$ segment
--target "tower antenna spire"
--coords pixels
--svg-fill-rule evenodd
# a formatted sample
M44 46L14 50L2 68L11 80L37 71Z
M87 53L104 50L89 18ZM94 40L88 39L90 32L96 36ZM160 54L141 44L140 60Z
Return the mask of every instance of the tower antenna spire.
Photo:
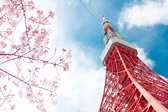
M105 20L105 16L103 14L102 16L102 20Z

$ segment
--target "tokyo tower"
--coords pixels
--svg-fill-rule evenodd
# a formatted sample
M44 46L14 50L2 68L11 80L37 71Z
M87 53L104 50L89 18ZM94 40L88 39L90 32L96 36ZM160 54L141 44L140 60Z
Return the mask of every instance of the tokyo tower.
M104 89L102 100L100 105L99 112L168 112L168 81L165 80L154 72L137 57L138 52L137 51L135 47L129 43L123 40L121 36L116 33L115 32L111 25L109 21L108 21L103 17L102 16L103 21L102 24L104 32L104 40L105 48L101 56L101 59L104 65L105 65L106 73Z

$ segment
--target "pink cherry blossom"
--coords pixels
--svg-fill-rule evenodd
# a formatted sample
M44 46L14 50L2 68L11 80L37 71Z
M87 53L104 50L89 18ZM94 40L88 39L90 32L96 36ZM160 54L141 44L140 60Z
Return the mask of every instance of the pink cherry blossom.
M52 56L48 55L50 49L49 46L50 35L52 32L49 24L56 13L52 11L46 12L45 10L37 8L34 0L3 0L0 5L0 25L1 29L0 34L0 80L0 89L1 87L0 95L0 99L4 99L4 103L0 107L0 111L2 107L8 105L5 109L8 111L17 111L17 104L13 98L17 97L25 99L34 104L38 110L42 112L46 112L47 110L45 106L45 95L47 92L47 98L50 99L53 105L56 101L56 97L57 89L59 85L59 80L61 79L55 78L60 74L54 73L56 74L44 74L43 71L46 66L51 66L54 71L56 67L65 70L63 71L68 71L69 69L70 58L72 57L71 51L66 50L68 49L63 49L61 53L54 52ZM55 54L58 53L58 55Z

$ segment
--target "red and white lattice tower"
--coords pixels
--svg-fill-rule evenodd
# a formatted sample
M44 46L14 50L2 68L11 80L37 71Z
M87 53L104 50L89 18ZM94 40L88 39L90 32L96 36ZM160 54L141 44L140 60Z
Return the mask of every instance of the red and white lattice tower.
M103 21L102 24L104 31L104 38L105 48L102 54L101 59L106 69L106 75L103 95L100 107L99 112L168 112L168 82L154 72L137 57L137 51L135 47L129 43L125 41L117 34L115 32L110 23L103 17Z

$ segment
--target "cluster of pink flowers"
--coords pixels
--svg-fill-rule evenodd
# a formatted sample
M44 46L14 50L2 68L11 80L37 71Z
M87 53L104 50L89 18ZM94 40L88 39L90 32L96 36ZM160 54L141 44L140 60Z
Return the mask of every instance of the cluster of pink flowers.
M60 67L65 71L69 70L69 66L70 60L72 56L71 51L66 51L64 48L59 58L55 57L55 53L51 58L47 59L45 57L49 50L48 45L49 41L50 31L49 25L50 19L54 17L54 12L50 10L47 14L45 11L37 9L33 0L3 0L0 6L0 65L0 83L0 91L0 104L5 104L9 105L9 109L13 110L17 108L17 106L12 100L13 97L18 96L21 98L24 97L31 103L35 104L37 109L42 112L48 111L45 109L43 97L44 97L44 93L48 93L48 95L51 99L51 101L54 105L56 95L56 91L59 85L59 79L55 78L51 80L46 78L41 78L39 74L40 70L43 70L43 67L49 65L53 65L53 69L57 69L54 67ZM17 91L18 95L14 94L10 85L8 84L12 84L18 89L14 90ZM52 77L57 77L57 73ZM9 81L13 83L4 82L5 81ZM21 28L18 28L20 24ZM4 106L0 105L0 108ZM3 82L1 80L6 80Z

